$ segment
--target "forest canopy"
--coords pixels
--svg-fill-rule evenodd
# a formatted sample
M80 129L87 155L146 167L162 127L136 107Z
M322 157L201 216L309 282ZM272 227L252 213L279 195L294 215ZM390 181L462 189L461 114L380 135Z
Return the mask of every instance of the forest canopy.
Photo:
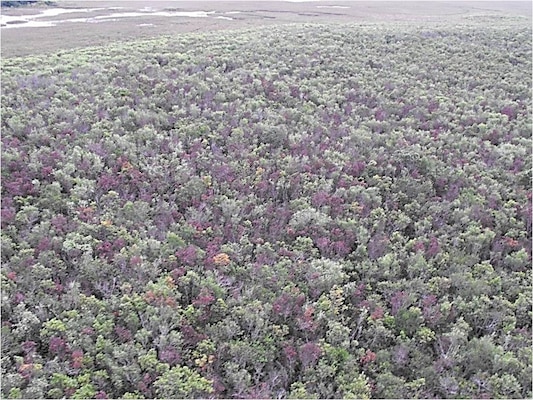
M531 308L531 26L520 23L466 25L407 26L402 24L294 25L178 36L69 51L49 56L4 59L2 71L2 202L1 206L2 312L2 398L531 398L532 313Z

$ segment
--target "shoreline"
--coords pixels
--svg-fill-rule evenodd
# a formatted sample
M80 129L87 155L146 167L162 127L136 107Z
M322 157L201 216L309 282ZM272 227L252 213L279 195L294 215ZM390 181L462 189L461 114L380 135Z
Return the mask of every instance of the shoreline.
M18 27L9 26L1 28L1 57L13 57L55 53L64 50L102 45L111 42L153 38L160 36L187 33L238 29L292 23L414 23L418 24L461 23L486 20L488 24L497 19L502 23L531 23L531 2L456 2L452 3L436 2L381 2L313 1L309 2L277 1L273 2L259 1L246 2L242 1L217 2L213 1L151 1L149 5L150 11L145 10L147 2L137 1L59 1L53 6L36 5L12 8L2 8L3 21L18 15L20 20L11 19L11 24L18 22ZM53 9L78 10L58 15L36 16L40 12ZM208 17L196 18L180 15L199 11L214 13ZM24 26L26 20L36 21L37 27ZM114 16L121 13L139 14L131 17Z

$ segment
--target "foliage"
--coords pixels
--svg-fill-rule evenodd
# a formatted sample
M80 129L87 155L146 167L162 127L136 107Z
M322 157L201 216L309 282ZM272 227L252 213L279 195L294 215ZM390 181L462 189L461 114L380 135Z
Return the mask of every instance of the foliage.
M170 37L77 50L52 56L5 59L2 70L2 396L9 398L149 398L162 397L269 398L531 398L531 27L517 20L505 25L299 25Z

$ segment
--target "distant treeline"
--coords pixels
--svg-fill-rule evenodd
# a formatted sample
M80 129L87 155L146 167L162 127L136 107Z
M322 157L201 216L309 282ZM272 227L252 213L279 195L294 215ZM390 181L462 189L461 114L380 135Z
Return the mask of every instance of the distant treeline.
M0 1L1 8L2 7L18 7L23 6L32 5L40 3L47 5L53 5L54 3L53 1L49 1L29 0L20 0L16 1Z

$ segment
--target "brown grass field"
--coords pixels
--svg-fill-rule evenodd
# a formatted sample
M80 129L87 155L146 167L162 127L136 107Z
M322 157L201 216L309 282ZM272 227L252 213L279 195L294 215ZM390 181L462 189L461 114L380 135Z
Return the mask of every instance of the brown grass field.
M121 12L134 12L147 6L159 11L169 10L180 11L213 11L212 16L205 18L170 17L146 15L96 23L78 22L65 22L52 27L1 29L1 57L10 57L54 53L68 49L105 44L110 42L124 41L190 32L247 28L275 24L300 23L368 23L389 22L415 24L453 23L484 22L488 24L497 20L504 23L531 23L531 2L494 1L484 2L459 1L455 2L353 1L324 1L300 2L266 1L145 1L58 1L51 8L95 8L122 7ZM109 9L100 11L71 13L39 19L43 22L71 18L88 18L110 13ZM42 11L42 6L2 9L2 14L11 16L33 14ZM224 15L234 19L230 20L216 18ZM223 14L229 11L240 11L234 14Z

